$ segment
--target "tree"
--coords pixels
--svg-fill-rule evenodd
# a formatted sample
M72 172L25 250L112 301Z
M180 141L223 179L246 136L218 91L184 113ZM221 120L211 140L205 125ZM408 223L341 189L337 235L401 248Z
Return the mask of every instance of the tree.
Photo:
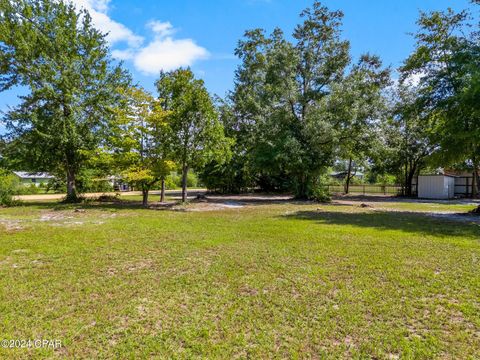
M236 51L242 62L236 73L235 89L231 96L234 107L233 112L242 126L250 130L247 145L250 163L260 186L267 190L293 190L298 197L309 197L320 176L333 162L336 146L343 136L335 127L335 121L327 109L328 98L334 84L340 81L350 60L348 42L340 39L340 27L343 14L338 11L330 11L316 0L312 7L302 12L303 22L296 27L293 34L294 42L286 40L282 31L277 27L269 38L262 29L247 31L244 38L238 44Z
M476 193L479 182L480 148L480 104L478 100L480 92L480 51L478 25L476 31L471 31L468 22L470 16L467 11L456 13L450 9L444 12L437 11L428 13L422 13L417 23L419 27L416 37L417 41L416 50L405 62L403 69L404 76L416 75L420 78L419 85L419 92L423 106L432 122L432 141L437 144L436 154L444 165L466 162L471 165L477 186L473 186L473 192Z
M427 159L432 153L436 145L430 141L432 132L430 120L428 116L423 110L422 103L419 99L418 89L410 81L405 81L400 83L394 88L393 99L391 106L391 114L386 120L383 127L384 138L386 147L386 151L384 155L384 162L388 170L398 176L403 184L404 194L408 196L413 195L413 179L427 163Z
M118 169L126 181L141 189L143 206L148 206L148 200L149 192L153 185L162 180L174 169L174 163L166 157L165 144L164 140L168 127L166 122L168 114L161 107L159 102L141 88L130 87L122 91L123 98L116 108L116 116L110 130L109 145L107 149L107 154L111 155L112 169ZM162 202L164 198L163 186L162 195Z
M226 136L235 140L232 146L232 156L229 161L211 161L205 166L199 174L203 184L209 189L213 189L225 193L238 193L246 191L251 188L256 187L255 178L251 171L248 161L249 160L248 147L252 133L248 127L240 121L233 111L233 105L230 99L221 99L217 98L216 103L217 111Z
M29 88L29 94L21 97L22 103L7 113L3 120L8 131L5 137L10 144L5 154L14 158L23 167L33 171L63 172L67 181L67 201L78 201L76 185L78 173L100 142L103 130L112 116L111 108L118 100L117 89L129 82L129 78L121 67L113 64L110 58L105 36L93 27L89 14L84 10L79 11L70 3L52 0L0 0L0 92L17 85Z
M378 141L378 133L380 121L384 113L385 101L382 92L389 83L389 69L383 69L381 61L378 57L366 54L362 56L359 62L353 66L350 72L341 83L334 85L328 103L329 110L336 122L336 127L343 133L347 133L348 137L343 136L339 144L338 157L346 161L345 194L349 193L350 183L356 173L355 167L361 164L366 165L368 159L372 157Z
M160 102L163 109L169 112L168 119L169 131L172 138L172 149L182 170L182 202L187 201L187 177L189 169L200 169L208 163L214 160L220 162L227 160L230 156L231 141L225 137L223 127L219 120L211 98L206 89L202 80L195 79L191 69L179 69L171 72L161 72L160 76L156 83Z

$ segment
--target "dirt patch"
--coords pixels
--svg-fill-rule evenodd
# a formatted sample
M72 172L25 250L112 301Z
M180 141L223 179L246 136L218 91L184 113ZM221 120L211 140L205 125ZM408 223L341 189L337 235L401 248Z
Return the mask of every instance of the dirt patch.
M19 220L0 219L0 225L2 225L5 229L7 231L19 231L24 229L24 226L22 226L22 222Z
M105 219L116 217L118 215L115 213L105 212L92 214L92 213L85 209L77 208L77 209L65 211L49 211L42 213L38 221L47 223L52 226L73 226L87 224L103 224Z
M49 213L42 214L39 220L40 221L44 222L55 221L61 221L74 218L74 216L68 215L66 213L62 212L47 212Z
M258 290L247 285L243 285L239 290L239 294L242 296L247 296L245 297L251 296L255 296L259 294Z
M193 200L187 205L176 205L171 207L172 210L179 211L218 211L232 209L238 209L258 205L264 205L284 202L293 200L292 195L276 195L254 194L242 194L240 195L214 195L200 196Z
M218 211L230 209L239 209L245 207L245 204L233 201L217 202L202 201L200 202L194 202L189 204L185 206L181 205L170 208L175 211L201 212L206 211Z

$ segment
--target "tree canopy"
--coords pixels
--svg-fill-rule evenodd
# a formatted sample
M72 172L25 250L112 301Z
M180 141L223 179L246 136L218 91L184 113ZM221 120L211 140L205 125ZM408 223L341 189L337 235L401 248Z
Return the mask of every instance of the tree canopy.
M211 97L202 79L196 78L190 67L160 73L155 85L157 90L155 97L134 84L121 63L112 60L105 36L94 27L89 13L61 0L0 0L0 92L19 86L28 90L19 105L9 110L2 119L8 131L0 141L1 165L25 170L50 172L66 180L68 201L78 201L77 189L92 174L119 177L143 192L143 203L147 206L149 190L161 182L164 200L165 179L172 170L182 172L182 202L187 200L187 175L194 170L207 187L227 192L254 190L291 192L300 198L320 198L332 167L345 168L344 187L346 194L357 171L369 171L371 180L377 176L394 176L406 195L414 195L414 178L427 169L454 167L470 170L479 186L480 150L480 32L475 17L467 11L456 12L451 10L420 13L415 48L396 74L382 63L380 56L366 53L354 60L350 53L350 45L342 33L343 12L329 9L318 0L300 14L301 21L288 36L278 27L269 34L261 28L247 30L234 51L241 62L235 72L234 86L224 99Z
M187 176L189 169L199 169L209 162L214 161L220 162L230 157L230 140L225 137L223 127L219 120L212 100L202 80L195 79L194 75L190 69L180 69L170 72L162 72L156 83L160 103L163 109L169 112L168 117L169 132L171 139L171 148L176 162L181 166L182 176L182 201L185 202L187 198Z
M90 15L84 10L78 11L73 4L50 0L22 0L16 1L0 0L0 92L18 85L27 88L29 93L21 98L21 104L9 111L3 120L8 130L6 137L10 145L6 151L7 156L26 169L65 174L67 181L67 199L73 201L77 199L76 183L77 175L101 141L104 128L113 115L111 108L119 101L118 89L129 82L129 77L121 67L112 63L105 37L92 24Z

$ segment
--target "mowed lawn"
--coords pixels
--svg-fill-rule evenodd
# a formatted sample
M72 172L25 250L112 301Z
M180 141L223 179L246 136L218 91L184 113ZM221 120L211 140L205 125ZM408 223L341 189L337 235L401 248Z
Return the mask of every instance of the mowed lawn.
M93 204L80 206L84 211L73 211L77 207L45 202L0 210L0 334L3 339L60 339L61 349L0 349L0 358L70 357L83 358L352 358L480 359L480 225L433 217L420 213L436 206L429 204L410 204L402 206L418 213L398 213L356 206L282 202L211 211L146 210L127 204ZM473 206L456 206L461 212Z

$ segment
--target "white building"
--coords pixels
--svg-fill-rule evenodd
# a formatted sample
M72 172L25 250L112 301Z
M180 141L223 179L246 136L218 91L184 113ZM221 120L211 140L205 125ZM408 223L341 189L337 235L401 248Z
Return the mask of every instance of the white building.
M417 182L417 193L419 198L432 199L451 199L455 197L455 189L456 177L448 175L440 174L442 175L419 175Z
M49 181L55 177L47 173L33 173L21 171L13 171L13 175L14 174L19 178L21 183L26 186L30 185L32 184L36 186L40 186L40 184L45 184Z

